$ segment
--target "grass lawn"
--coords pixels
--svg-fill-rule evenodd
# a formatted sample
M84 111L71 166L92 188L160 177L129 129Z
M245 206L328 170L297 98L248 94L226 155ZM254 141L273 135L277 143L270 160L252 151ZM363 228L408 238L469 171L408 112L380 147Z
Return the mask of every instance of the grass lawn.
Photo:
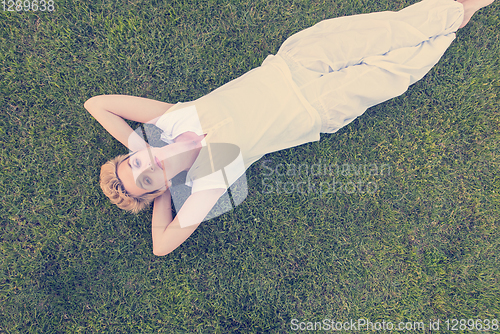
M135 216L113 206L99 189L100 165L115 156L129 151L112 137L82 107L87 98L102 94L123 94L140 96L172 103L194 100L260 65L268 54L275 54L285 38L326 18L404 8L416 1L313 0L255 1L182 0L166 1L92 1L56 0L54 12L0 11L0 225L0 333L288 333L307 328L308 323L366 319L374 323L423 322L428 333L430 321L441 320L439 333L463 331L474 320L499 331L500 309L500 205L500 98L500 2L480 11L458 35L439 63L404 95L372 108L335 134L322 134L322 140L266 155L247 170L249 194L244 202L233 210L202 224L182 246L163 258L152 254L151 208ZM332 175L276 175L300 165L333 165ZM299 191L293 186L301 182L334 182L344 187L335 193ZM369 184L364 192L352 189L358 183Z

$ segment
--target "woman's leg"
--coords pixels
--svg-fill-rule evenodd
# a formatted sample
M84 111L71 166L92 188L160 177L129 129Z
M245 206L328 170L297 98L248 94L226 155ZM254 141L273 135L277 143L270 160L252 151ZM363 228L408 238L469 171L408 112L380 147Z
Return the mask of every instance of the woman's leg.
M455 38L455 32L466 24L475 11L493 2L492 0L464 0L460 2L452 0L424 0L397 12L386 12L358 15L326 20L287 39L278 52L291 66L292 75L305 97L319 112L323 123L322 132L335 132L363 113L368 108L404 93L410 85L421 79L439 60ZM302 73L303 80L296 81L297 73Z
M459 28L463 28L469 21L475 12L482 8L487 6L493 3L495 1L493 0L456 0L463 5L464 9L464 18L463 22L460 26Z
M323 124L321 132L332 133L337 131L364 113L366 109L403 94L410 86L422 78L440 59L455 38L455 33L436 37L416 46L396 49L385 54L367 57L359 64L326 74L303 88L302 92L308 101L318 110Z
M424 0L396 12L380 12L335 18L322 21L311 27L293 35L285 41L278 52L287 62L293 62L311 71L319 73L327 73L358 64L366 57L384 54L395 49L414 46L438 35L444 35L455 32L463 21L464 6L453 0Z
M455 32L451 32L432 37L418 45L394 49L384 54L364 57L359 64L328 73L319 78L312 81L310 85L302 87L302 92L313 106L318 110L324 124L322 132L334 132L346 125L363 113L368 108L402 94L413 84L419 80L438 62L455 38ZM453 31L466 25L471 16L479 9L493 2L492 0L465 0L463 4L464 16L457 16L452 25ZM427 29L434 29L432 26Z

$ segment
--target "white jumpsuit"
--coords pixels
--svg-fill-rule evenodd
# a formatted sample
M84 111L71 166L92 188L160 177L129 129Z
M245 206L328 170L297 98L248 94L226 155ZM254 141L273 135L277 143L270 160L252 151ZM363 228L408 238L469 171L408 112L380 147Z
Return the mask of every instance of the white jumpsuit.
M463 21L463 5L452 0L426 0L396 12L383 12L336 18L323 21L288 38L275 56L269 55L261 66L194 101L179 103L172 107L155 124L164 131L163 140L170 142L181 133L189 131L208 135L202 143L206 150L201 152L186 176L186 185L192 187L192 192L231 186L231 195L235 206L241 203L248 194L245 173L246 169L265 154L320 139L320 132L335 132L359 116L368 108L404 93L410 85L422 78L439 60L455 37L454 33ZM210 219L230 210L233 206L226 192L204 220ZM214 145L222 143L239 148L239 156L234 161L230 159L226 145L216 152ZM173 191L172 196L177 211L187 196L177 196Z
M322 122L321 132L327 133L335 132L359 116L368 108L404 93L410 85L421 79L440 59L455 37L455 33L463 20L464 12L462 4L453 0L425 0L395 12L380 12L335 18L322 21L315 25L291 36L283 43L277 54L283 58L289 67L295 82L309 103L319 112Z

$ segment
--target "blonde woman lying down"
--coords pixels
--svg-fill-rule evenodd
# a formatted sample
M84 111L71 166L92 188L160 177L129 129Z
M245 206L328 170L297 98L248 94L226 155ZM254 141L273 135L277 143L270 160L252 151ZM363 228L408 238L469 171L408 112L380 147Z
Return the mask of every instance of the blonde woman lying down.
M283 44L276 55L269 55L261 66L194 101L173 104L137 97L121 95L104 95L91 98L85 104L85 108L113 136L130 149L133 153L116 157L102 166L100 184L103 191L118 207L135 213L147 207L154 200L152 224L153 254L160 256L170 253L190 236L221 198L228 196L227 189L243 176L247 168L265 154L319 140L321 133L333 133L348 124L370 107L402 94L414 83L422 78L439 60L455 38L455 32L466 24L476 11L492 3L492 0L425 0L397 12L382 12L343 17L325 20L288 38ZM171 208L171 179L187 170L186 185L191 187L191 193L173 219ZM156 125L162 132L162 140L169 144L163 147L150 147L123 119Z

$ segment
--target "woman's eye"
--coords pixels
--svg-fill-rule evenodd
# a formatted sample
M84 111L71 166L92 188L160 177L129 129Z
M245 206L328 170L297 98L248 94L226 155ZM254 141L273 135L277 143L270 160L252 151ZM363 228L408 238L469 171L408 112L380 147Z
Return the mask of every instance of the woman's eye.
M141 165L139 160L137 159L135 159L134 164L136 168L137 166L137 168L141 166L139 165Z

